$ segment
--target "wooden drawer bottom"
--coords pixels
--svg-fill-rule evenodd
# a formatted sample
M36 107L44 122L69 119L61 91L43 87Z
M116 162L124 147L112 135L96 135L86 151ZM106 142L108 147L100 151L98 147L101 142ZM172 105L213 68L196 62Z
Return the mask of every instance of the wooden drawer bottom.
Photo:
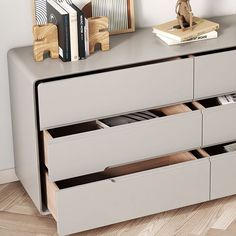
M123 166L118 166L95 174L57 182L51 182L46 175L47 201L49 209L57 221L58 229L59 234L64 235L87 230L124 221L149 215L168 210L209 200L209 189L210 163L208 157L202 158L202 152L196 151L191 153L185 153L153 159Z

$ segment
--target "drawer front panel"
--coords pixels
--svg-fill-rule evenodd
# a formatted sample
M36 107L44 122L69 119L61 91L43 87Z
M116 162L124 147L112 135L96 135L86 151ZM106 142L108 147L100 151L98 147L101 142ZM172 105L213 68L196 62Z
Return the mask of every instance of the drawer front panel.
M40 84L38 88L40 120L40 126L41 130L53 127L104 117L117 114L125 113L142 109L151 108L182 101L188 101L193 99L193 59L189 58L167 62L114 71L69 79L45 83Z
M71 188L60 190L56 193L57 221L59 234L65 235L98 227L149 215L168 210L209 200L210 163L208 159L203 159L154 170L116 178L112 180L106 180Z
M236 156L235 152L233 153L228 153L217 156L211 158L211 199L214 199L223 197L236 194Z
M220 94L229 93L236 91L236 69L235 65L236 57L236 50L232 51L224 52L197 57L195 59L195 78L194 95L195 99L208 97L213 96Z
M48 156L48 167L50 179L54 181L92 173L102 171L107 167L119 164L135 161L185 150L189 150L201 146L202 115L200 111L196 111L149 120L111 128L104 129L88 133L73 135L55 139L45 144L45 148Z
M236 103L234 104L229 104L227 105L214 107L202 110L203 114L203 146L208 146L217 144L231 141L236 140L236 131L235 127L236 111Z

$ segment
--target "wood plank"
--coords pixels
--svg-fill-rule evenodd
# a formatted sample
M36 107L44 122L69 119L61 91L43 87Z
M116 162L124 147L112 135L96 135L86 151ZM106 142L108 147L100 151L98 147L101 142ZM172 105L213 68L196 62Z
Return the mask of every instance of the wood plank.
M75 234L72 236L137 236L194 236L232 236L236 235L236 217L234 212L236 212L236 196L229 197L204 203L191 206L137 219L80 233ZM56 229L56 224L52 216L45 216L35 215L35 211L36 209L28 195L26 194L23 188L20 184L10 183L12 184L0 185L0 235L9 236L42 236L57 236ZM12 195L16 195L15 199Z
M201 204L193 216L184 224L182 226L179 230L177 235L204 235L208 230L214 223L217 218L219 213L221 210L222 206L226 203L227 199L220 199L217 201L212 201ZM171 225L168 226L171 227Z
M35 234L33 233L23 232L15 231L8 229L4 229L0 228L0 235L9 236L35 236ZM45 234L44 234L43 236L50 236Z
M209 232L204 236L235 236L235 233L233 233L226 231L214 229L210 229Z
M37 234L47 234L52 235L56 233L56 225L55 221L51 218L40 216L41 217L35 216L25 215L6 212L0 212L0 228L2 228L11 231L15 231L20 233L25 232Z
M19 203L27 197L29 197L28 196L20 183L21 182L13 182L15 183L8 184L1 190L0 191L0 210L7 210Z
M217 229L226 230L233 222L236 218L236 196L231 196L233 197L229 197L227 201L223 206L222 208L219 216L215 223L212 226L212 228Z
M20 214L29 215L40 216L40 214L37 209L34 205L31 199L27 195L24 199L16 204L15 204L11 207L7 209L7 212L15 213Z

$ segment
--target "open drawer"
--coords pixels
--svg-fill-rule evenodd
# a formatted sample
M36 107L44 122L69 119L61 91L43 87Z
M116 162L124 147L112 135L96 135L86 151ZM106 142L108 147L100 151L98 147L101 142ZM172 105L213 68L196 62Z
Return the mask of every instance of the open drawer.
M197 102L193 102L194 106L202 111L203 117L203 146L207 146L233 141L231 140L236 140L236 130L235 126L236 114L236 103L233 103L224 105L220 105L217 98L211 98L209 99L201 100Z
M232 195L236 194L236 151L235 144L233 150L228 150L223 147L227 147L225 148L232 146L229 144L222 144L220 145L210 147L203 149L212 157L210 158L211 162L211 199L214 199ZM227 148L230 149L232 148Z
M118 125L110 127L104 123L107 120L89 122L45 131L44 132L45 163L48 169L50 180L55 181L66 179L101 171L108 167L119 164L127 163L153 157L181 151L193 149L201 146L201 141L202 119L200 111L193 111L184 104L150 111L158 117L127 124Z
M116 167L105 172L83 177L52 183L46 176L47 198L47 205L57 222L59 235L65 235L87 230L152 214L209 200L210 161L207 157L203 158L199 151L195 152L175 155L155 159L134 165L124 166L124 170L120 167ZM130 169L132 174L127 174ZM141 167L139 166L144 166L143 172Z

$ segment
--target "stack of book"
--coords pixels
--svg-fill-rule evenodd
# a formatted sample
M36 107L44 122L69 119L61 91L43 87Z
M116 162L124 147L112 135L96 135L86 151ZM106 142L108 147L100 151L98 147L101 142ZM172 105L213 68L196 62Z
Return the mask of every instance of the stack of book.
M236 151L236 143L232 143L232 144L225 145L224 147L225 151L229 152L233 152Z
M232 94L230 95L226 95L218 97L217 99L219 103L219 104L223 105L227 104L234 103L236 102L236 94Z
M89 40L88 21L85 17L83 12L74 4L69 0L47 0L47 19L48 23L52 23L58 26L59 55L64 62L71 61L77 61L80 59L85 59L89 54Z
M157 35L156 36L169 45L174 45L191 42L204 40L209 39L217 38L218 36L217 30L219 29L219 24L214 22L196 17L194 17L193 20L194 24L192 29L188 28L187 28L183 30L180 26L177 19L163 24L159 25L153 27L153 33Z

